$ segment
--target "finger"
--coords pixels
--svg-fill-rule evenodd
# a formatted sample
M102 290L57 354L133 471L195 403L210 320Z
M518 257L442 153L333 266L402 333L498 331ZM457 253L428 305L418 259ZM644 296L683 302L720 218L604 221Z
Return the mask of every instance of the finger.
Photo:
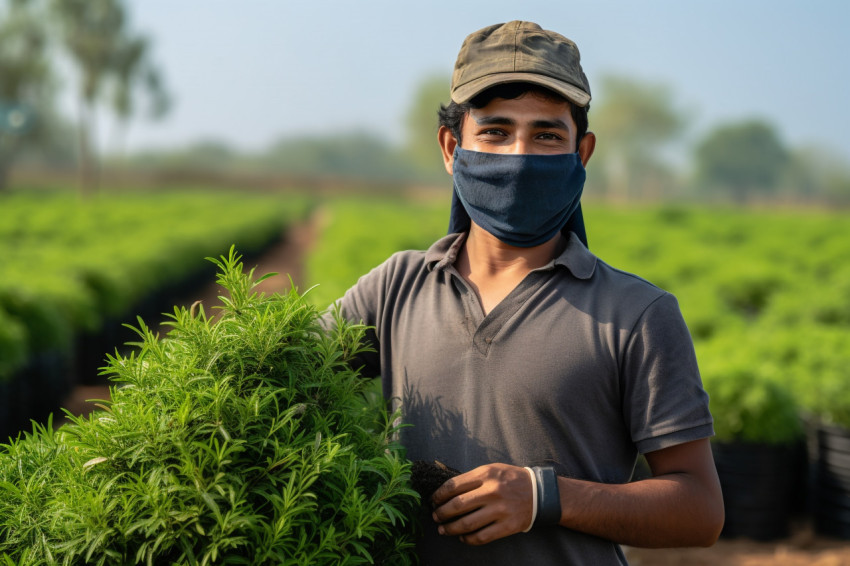
M482 508L468 515L439 526L438 531L441 535L450 536L457 536L460 541L471 546L477 546L486 544L495 540L515 534L521 530L517 528L516 522L501 516L497 513L493 513L490 508Z
M489 504L483 505L467 513L439 523L438 532L442 534L456 536L472 534L484 528L497 527L495 531L488 532L485 536L488 540L522 532L529 523L530 517L525 513L518 513L515 507L504 502L495 501Z
M482 528L471 533L462 535L457 538L463 543L472 546L480 546L491 542L498 539L503 538L514 533L505 527L503 523L497 522L485 526Z
M432 516L437 523L444 523L456 519L461 516L468 514L484 506L486 501L482 500L478 491L473 491L462 493L449 500L442 505L434 509Z
M438 526L438 533L442 535L451 536L458 536L471 534L487 526L496 520L495 516L485 508L481 508L448 522L443 523Z
M479 475L473 471L462 474L448 480L435 491L432 496L432 502L433 506L438 507L443 504L459 495L473 490L481 486L482 481Z

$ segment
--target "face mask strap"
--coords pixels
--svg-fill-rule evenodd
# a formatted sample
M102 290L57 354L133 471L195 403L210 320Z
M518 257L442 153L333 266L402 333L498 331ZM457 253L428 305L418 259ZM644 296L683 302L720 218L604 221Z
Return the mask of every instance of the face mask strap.
M575 233L585 247L589 248L587 240L586 230L580 202L576 209L570 217L561 231L565 236L569 236L570 231L571 232Z
M464 232L469 231L471 224L471 220L469 215L466 211L457 194L457 190L453 186L452 193L452 198L448 234Z

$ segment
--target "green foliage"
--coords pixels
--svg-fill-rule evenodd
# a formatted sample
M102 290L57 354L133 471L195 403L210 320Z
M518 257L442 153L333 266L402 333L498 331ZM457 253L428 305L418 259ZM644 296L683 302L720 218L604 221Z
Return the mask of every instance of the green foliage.
M808 199L819 198L829 203L847 203L850 199L850 161L833 148L826 146L809 146L811 147L795 148L792 153L792 159L786 171L785 186L785 192L791 194L804 194Z
M46 53L47 40L46 31L39 20L40 14L35 3L29 0L20 0L11 2L4 2L5 6L0 6L0 71L3 80L0 84L0 102L34 102L49 84L50 73Z
M0 191L4 190L8 171L19 154L26 146L45 136L45 108L50 105L51 75L47 55L47 34L41 22L41 14L36 3L29 0L17 0L0 4L0 94Z
M760 356L772 363L774 367L770 373L773 380L787 388L801 407L808 413L827 423L850 428L850 389L848 385L848 368L850 364L850 335L847 325L825 324L804 321L790 326L772 326L766 320L764 325L755 329L749 342L741 342L754 350L753 356Z
M354 131L325 137L310 137L283 139L274 144L256 161L259 166L268 171L285 173L290 175L313 176L321 178L339 178L377 180L396 180L409 177L411 168L400 156L396 149L376 135L365 132Z
M410 466L394 439L397 430L382 398L366 393L370 383L348 364L360 350L365 327L345 323L338 315L325 333L319 323L318 312L295 291L270 297L254 292L253 270L246 274L234 249L218 261L218 281L227 291L216 323L202 310L174 309L169 336L161 340L140 319L138 351L126 356L110 356L105 371L116 383L100 411L53 431L51 424L35 425L32 433L0 447L0 551L19 564L409 564L411 544L409 517L418 506L418 496L409 487Z
M654 207L625 209L585 206L591 249L611 264L641 275L675 294L693 336L720 433L724 434L725 415L745 410L735 406L735 395L714 396L714 390L736 390L735 380L744 381L756 390L751 394L764 400L763 411L788 409L776 387L790 395L798 409L829 422L850 426L850 388L846 388L850 365L850 274L845 257L850 257L850 242L847 238L850 220L846 215L815 211L753 211L719 208ZM756 428L745 433L759 435L766 431ZM771 432L763 440L771 441Z
M22 191L5 195L0 200L0 257L4 258L0 278L0 308L24 330L24 349L16 350L20 340L0 331L0 352L17 351L22 355L0 358L0 380L9 376L33 352L50 349L68 349L76 332L97 329L107 317L127 316L129 310L148 293L181 280L207 267L198 259L234 242L243 250L254 252L279 235L287 221L306 210L307 200L239 193L178 191L166 193L132 193L112 195L83 200L69 194Z
M136 92L142 89L149 99L148 115L155 118L161 118L170 110L171 100L164 86L164 81L158 68L153 65L150 59L149 40L144 37L124 37L116 48L113 55L115 86L112 98L112 108L121 121L127 121L134 112L136 104Z
M75 71L81 112L77 126L79 131L78 144L82 179L88 192L97 185L96 167L97 151L95 120L96 107L103 102L107 92L112 95L111 108L121 123L125 124L134 111L135 92L144 91L150 101L151 116L159 117L169 109L169 99L161 76L155 64L150 60L147 39L130 30L128 9L121 0L50 0L51 15L60 38L59 43Z
M754 442L772 444L789 444L801 438L803 432L798 403L789 389L780 382L776 373L780 366L770 357L760 359L745 348L753 345L745 336L732 332L703 345L699 353L704 386L710 395L710 407L715 423L715 440L725 442Z
M749 198L761 194L770 194L776 190L790 157L773 126L760 120L750 121L718 126L707 135L697 148L695 153L698 181L706 191L725 191L737 200L745 201Z
M422 178L429 181L441 181L447 179L447 175L443 163L441 151L437 141L437 135L439 123L438 112L441 104L447 104L449 100L450 76L436 75L424 79L417 87L406 116L407 137L406 135L405 153Z
M673 191L674 172L663 156L664 150L681 135L687 126L688 116L676 103L672 90L668 86L627 77L607 76L600 81L598 101L594 101L589 116L589 129L597 134L598 142L588 169L588 185L593 191L623 199L653 198Z
M6 313L6 311L0 306L0 376L10 374L16 369L24 364L26 360L26 335L25 330L21 323L13 317Z
M205 140L196 142L176 151L151 151L134 155L124 162L134 168L161 170L180 173L233 173L237 174L281 176L318 180L331 183L340 181L384 184L410 178L413 169L397 149L376 135L366 132L353 131L324 136L291 137L278 140L261 152L250 154L238 151L221 141Z
M666 143L682 132L687 120L680 110L676 109L673 93L669 86L627 77L609 75L602 78L600 90L604 95L593 111L600 116L594 121L617 137L609 142L629 145L636 151L647 151L654 145Z

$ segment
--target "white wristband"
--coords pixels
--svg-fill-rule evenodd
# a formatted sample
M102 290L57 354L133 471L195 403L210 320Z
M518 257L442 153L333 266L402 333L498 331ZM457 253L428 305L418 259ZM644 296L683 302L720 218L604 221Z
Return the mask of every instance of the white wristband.
M537 514L538 510L538 494L536 474L534 472L530 467L525 467L529 474L531 480L532 494L532 516L531 521L526 529L521 532L526 533L530 531L533 526L536 519Z

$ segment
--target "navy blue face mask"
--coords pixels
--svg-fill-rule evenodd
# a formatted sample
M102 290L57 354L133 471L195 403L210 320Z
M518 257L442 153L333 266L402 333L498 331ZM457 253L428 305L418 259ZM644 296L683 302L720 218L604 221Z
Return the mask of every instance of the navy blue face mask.
M586 173L578 153L549 155L488 153L465 150L457 146L454 152L453 170L454 192L449 233L468 230L471 220L504 243L518 247L532 247L548 241L560 231L574 231L586 246L587 244L580 204Z

